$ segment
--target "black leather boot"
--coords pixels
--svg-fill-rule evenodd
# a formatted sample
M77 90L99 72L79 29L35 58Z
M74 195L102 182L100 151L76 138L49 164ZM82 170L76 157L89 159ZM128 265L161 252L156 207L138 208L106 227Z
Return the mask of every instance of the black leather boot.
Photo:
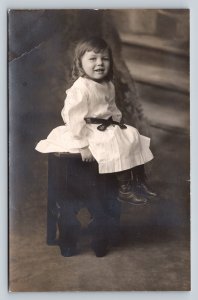
M142 205L146 204L147 200L144 196L140 195L136 195L134 190L133 189L131 179L131 169L129 169L124 171L118 172L116 173L116 177L118 181L119 189L118 197L117 198L118 201L123 202L129 203L135 205Z
M134 190L138 195L142 195L146 197L155 197L158 195L153 191L152 191L146 182L146 176L144 168L144 165L140 165L140 166L135 167L132 169L133 179Z
M144 196L140 195L134 193L131 182L129 181L123 182L125 181L121 182L120 182L118 198L117 199L122 202L126 202L133 205L143 205L147 203L147 199Z

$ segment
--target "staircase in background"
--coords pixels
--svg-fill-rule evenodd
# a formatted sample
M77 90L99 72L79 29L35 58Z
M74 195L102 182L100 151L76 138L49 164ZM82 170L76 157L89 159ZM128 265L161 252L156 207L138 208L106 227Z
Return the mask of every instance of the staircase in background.
M142 83L150 84L166 88L170 90L180 91L185 93L189 93L189 51L188 14L188 10L149 10L149 12L145 10L134 10L132 14L130 14L126 11L121 12L124 14L130 25L124 24L118 27L120 38L123 44L123 56L130 71L135 80Z
M122 50L122 54L126 64L132 76L137 83L138 90L141 98L145 114L153 126L182 131L189 131L189 31L189 10L174 10L137 10L129 11L125 10L121 12L120 24L116 24L123 44Z

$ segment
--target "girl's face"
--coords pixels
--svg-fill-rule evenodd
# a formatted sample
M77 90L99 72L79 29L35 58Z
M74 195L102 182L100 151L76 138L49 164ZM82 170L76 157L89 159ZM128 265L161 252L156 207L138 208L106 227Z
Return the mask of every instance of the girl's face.
M89 78L93 80L103 80L107 75L109 71L110 65L110 59L108 50L105 50L97 53L93 51L86 51L84 55L83 55L81 59L82 67L84 71Z

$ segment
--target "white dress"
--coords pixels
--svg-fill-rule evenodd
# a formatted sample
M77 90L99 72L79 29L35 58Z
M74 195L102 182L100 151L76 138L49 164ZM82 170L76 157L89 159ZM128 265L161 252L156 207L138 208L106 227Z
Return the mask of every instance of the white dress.
M61 113L65 125L54 128L45 140L41 140L36 146L36 150L42 153L59 152L79 153L79 149L88 146L92 154L98 163L99 167L99 173L111 173L129 169L135 166L140 165L152 160L153 156L149 148L150 144L150 139L139 134L138 130L131 126L127 125L127 129L122 129L116 125L110 125L104 132L97 129L98 124L86 124L84 118L89 117L107 119L112 116L113 120L120 122L122 115L115 103L115 89L112 82L99 83L87 78L79 77L74 83L71 88L66 91L66 97L64 106Z

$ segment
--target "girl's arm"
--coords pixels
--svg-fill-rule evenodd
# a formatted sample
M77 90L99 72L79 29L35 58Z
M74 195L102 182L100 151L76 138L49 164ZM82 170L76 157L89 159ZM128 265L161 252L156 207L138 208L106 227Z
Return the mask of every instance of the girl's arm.
M74 140L75 147L80 149L88 146L87 134L87 130L86 123L84 119L87 115L88 111L87 94L86 91L82 91L82 89L73 86L68 92L67 95L64 106L61 113L63 120L67 125L72 136Z

